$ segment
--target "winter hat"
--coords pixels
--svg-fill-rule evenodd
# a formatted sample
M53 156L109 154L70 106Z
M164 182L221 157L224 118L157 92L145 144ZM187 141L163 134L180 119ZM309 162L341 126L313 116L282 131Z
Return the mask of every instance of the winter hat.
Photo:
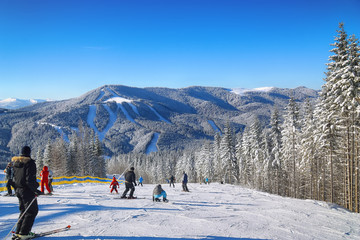
M31 151L30 147L28 146L24 146L21 151L21 155L26 157L30 157Z
M134 167L132 167L129 169L133 171L134 169Z

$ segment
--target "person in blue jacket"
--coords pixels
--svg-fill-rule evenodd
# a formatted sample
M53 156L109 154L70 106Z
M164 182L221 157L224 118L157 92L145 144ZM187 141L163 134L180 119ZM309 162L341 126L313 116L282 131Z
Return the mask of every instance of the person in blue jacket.
M168 202L166 192L163 190L161 185L159 184L154 188L153 193L153 201L160 202L160 201L161 196L164 202Z
M139 185L143 186L143 177L141 175L139 179L139 184L137 185L141 186Z

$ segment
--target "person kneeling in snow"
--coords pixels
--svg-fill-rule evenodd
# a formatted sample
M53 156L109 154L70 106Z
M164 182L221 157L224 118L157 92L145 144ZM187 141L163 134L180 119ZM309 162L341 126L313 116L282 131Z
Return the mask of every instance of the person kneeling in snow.
M168 202L169 201L165 198L167 197L166 193L162 188L160 184L156 186L153 191L153 201L160 202L160 198L162 197L164 202Z
M117 181L115 176L113 176L113 179L110 185L111 190L110 193L114 192L113 191L114 189L117 194L118 192L117 187L119 187L119 185L118 181Z

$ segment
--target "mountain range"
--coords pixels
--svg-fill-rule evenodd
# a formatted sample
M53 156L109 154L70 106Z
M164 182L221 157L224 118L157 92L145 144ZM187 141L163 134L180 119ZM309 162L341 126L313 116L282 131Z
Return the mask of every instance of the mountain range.
M176 150L196 147L206 139L213 139L216 132L221 132L226 124L230 123L235 132L239 132L253 121L253 116L257 116L264 125L269 123L272 110L276 107L281 113L288 103L290 96L294 97L298 102L302 102L306 99L316 100L318 96L318 91L302 87L287 89L273 87L254 89L229 89L217 87L204 87L198 86L176 89L156 87L146 88L138 88L121 85L105 85L84 94L76 98L58 101L43 101L17 109L0 109L0 162L7 162L11 156L18 153L23 145L29 145L36 151L44 148L48 141L62 136L67 142L71 133L77 130L80 120L93 129L105 146L105 153L109 156L120 153L138 152L149 153L153 151Z
M51 101L50 100L36 99L25 99L11 98L7 98L9 99L0 100L0 108L9 109L17 109L32 105L38 103L47 101Z

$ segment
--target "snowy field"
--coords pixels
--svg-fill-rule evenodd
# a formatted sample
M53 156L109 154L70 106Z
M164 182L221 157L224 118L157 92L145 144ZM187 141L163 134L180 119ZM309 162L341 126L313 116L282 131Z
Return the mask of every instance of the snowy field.
M139 198L134 200L120 199L118 195L109 193L109 185L88 183L59 186L54 186L54 196L40 196L38 200L40 210L33 228L34 233L72 225L71 231L59 233L43 238L56 240L65 239L74 240L111 239L140 240L211 239L215 240L254 239L324 239L328 240L349 239L360 239L360 214L352 213L335 205L317 201L291 199L246 189L236 186L213 183L209 185L189 184L190 192L182 192L179 183L175 188L171 188L167 185L163 185L168 195L169 203L154 203L151 196L154 185L144 185L144 187L136 187L135 195ZM18 213L18 203L16 197L0 197L0 239L4 239L17 221ZM122 185L119 191L123 191Z

